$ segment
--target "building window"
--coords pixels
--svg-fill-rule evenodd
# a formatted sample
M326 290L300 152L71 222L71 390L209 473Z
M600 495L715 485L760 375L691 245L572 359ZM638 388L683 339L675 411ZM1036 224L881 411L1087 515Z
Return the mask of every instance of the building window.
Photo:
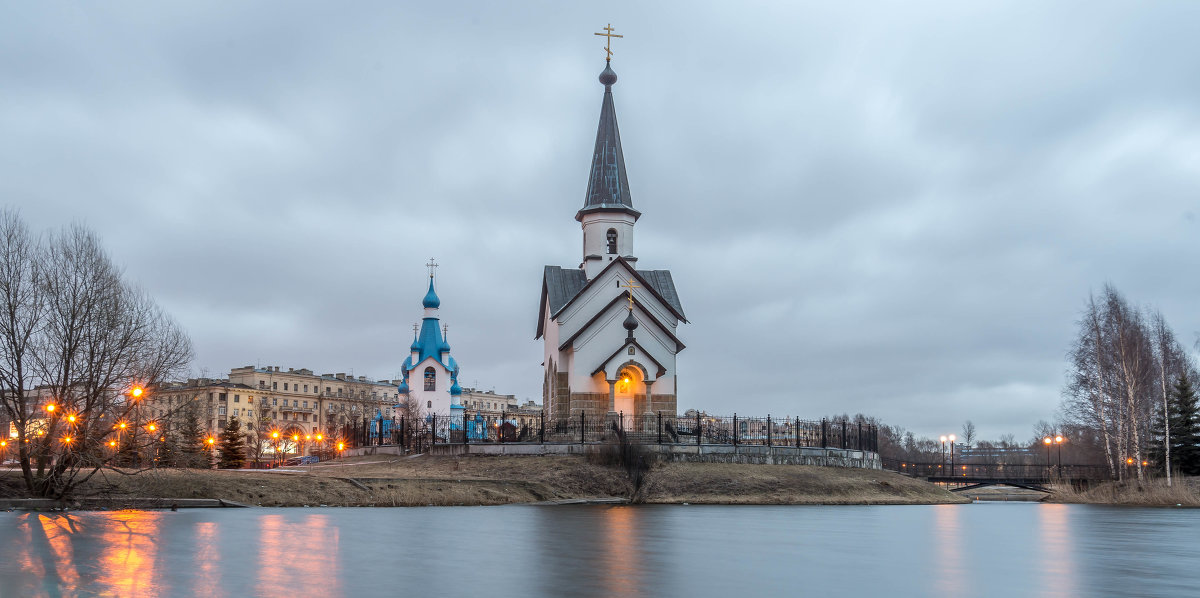
M278 383L276 382L272 382L272 389L274 390L278 390Z
M272 398L272 406L277 406L278 404L278 399L276 398Z
M289 383L285 382L284 385L284 389L285 391L289 390Z
M240 395L238 394L234 394L234 402L240 402Z
M424 371L424 391L432 391L436 390L436 372L432 366L426 368Z
M222 405L218 407L218 415L223 416L227 415L226 414L226 407Z
M609 229L606 236L607 238L607 254L617 254L617 233L615 229Z
M303 407L306 408L308 407L308 402L306 399L303 403Z
M303 392L307 392L308 390L308 386L306 383L303 388Z
M265 387L265 381L261 380L258 381L258 386L260 389L264 389Z
M431 401L427 401L427 408L432 408L432 403Z
M227 393L219 393L218 398L219 401L227 401Z
M293 400L293 407L298 407L299 405L299 404L298 400Z
M254 402L253 400L253 396L248 396L248 398L247 402L252 404Z

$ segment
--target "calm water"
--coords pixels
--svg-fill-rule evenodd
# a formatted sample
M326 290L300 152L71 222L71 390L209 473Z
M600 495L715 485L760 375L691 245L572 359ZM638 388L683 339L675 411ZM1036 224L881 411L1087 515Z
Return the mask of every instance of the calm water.
M166 512L0 513L0 592L4 597L49 595L196 596L672 596L742 598L753 596L1200 596L1200 511L1009 503L935 506L849 507L658 506L482 507L369 509L203 509Z

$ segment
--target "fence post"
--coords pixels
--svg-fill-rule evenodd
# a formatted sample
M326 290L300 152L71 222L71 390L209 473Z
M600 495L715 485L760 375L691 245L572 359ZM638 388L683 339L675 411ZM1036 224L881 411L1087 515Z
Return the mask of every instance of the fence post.
M580 427L581 441L580 439L581 444L585 444L585 412L581 410L580 417Z
M772 446L771 427L771 418L768 413L767 420L767 446L770 447Z
M827 437L827 420L824 418L822 418L821 423L821 448L828 448Z
M617 415L619 415L618 422L619 426L619 430L623 432L624 431L624 427L623 422L624 418L623 411L622 411Z
M540 420L539 439L540 443L545 444L545 413L544 408L540 413Z
M799 448L801 447L800 431L800 420L797 416L795 419L795 437L796 447Z
M847 447L847 422L843 419L841 427L841 447L844 451Z
M735 412L733 418L733 426L732 424L733 432L733 445L736 447L738 444L738 418Z
M696 421L695 432L697 440L696 443L698 447L701 445L701 418L700 413L701 412L697 411L696 416Z
M498 442L501 443L505 442L503 437L506 415L506 411L502 407L499 424L497 427Z
M657 432L658 444L662 445L662 413L660 410L657 415Z
M857 438L858 450L865 450L864 447L862 429L862 424L860 421L857 426L858 428L857 434Z

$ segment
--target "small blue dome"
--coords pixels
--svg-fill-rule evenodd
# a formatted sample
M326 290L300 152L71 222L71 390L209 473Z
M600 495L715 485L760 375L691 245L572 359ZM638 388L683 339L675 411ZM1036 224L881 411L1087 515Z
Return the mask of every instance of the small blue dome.
M434 289L434 281L431 275L428 291L423 300L423 307L428 308L438 308L440 305L440 301Z
M415 339L413 343L410 346L410 351L419 351L421 347L421 345L419 339ZM411 355L410 358L411 360Z
M457 378L460 370L459 366L452 355L448 360L448 368L451 372L453 378Z
M402 371L406 373L411 369L412 365L412 360L411 355L405 357L405 359L402 365ZM412 349L416 351L416 348Z
M450 389L450 394L453 396L458 396L462 394L462 389L458 384L457 380L453 380L453 383Z
M446 352L448 353L451 349L447 341L443 339L439 345L438 351L442 352Z
M405 379L398 387L398 392L401 394L409 394L409 387Z

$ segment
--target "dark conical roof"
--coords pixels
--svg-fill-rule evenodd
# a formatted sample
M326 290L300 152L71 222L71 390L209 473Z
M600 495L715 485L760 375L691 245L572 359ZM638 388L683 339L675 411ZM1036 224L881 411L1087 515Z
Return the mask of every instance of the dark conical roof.
M599 77L600 81L605 87L596 141L584 206L577 214L576 219L581 221L583 214L602 211L610 212L615 211L628 213L637 218L641 214L633 208L625 167L611 88L618 78L608 64Z

